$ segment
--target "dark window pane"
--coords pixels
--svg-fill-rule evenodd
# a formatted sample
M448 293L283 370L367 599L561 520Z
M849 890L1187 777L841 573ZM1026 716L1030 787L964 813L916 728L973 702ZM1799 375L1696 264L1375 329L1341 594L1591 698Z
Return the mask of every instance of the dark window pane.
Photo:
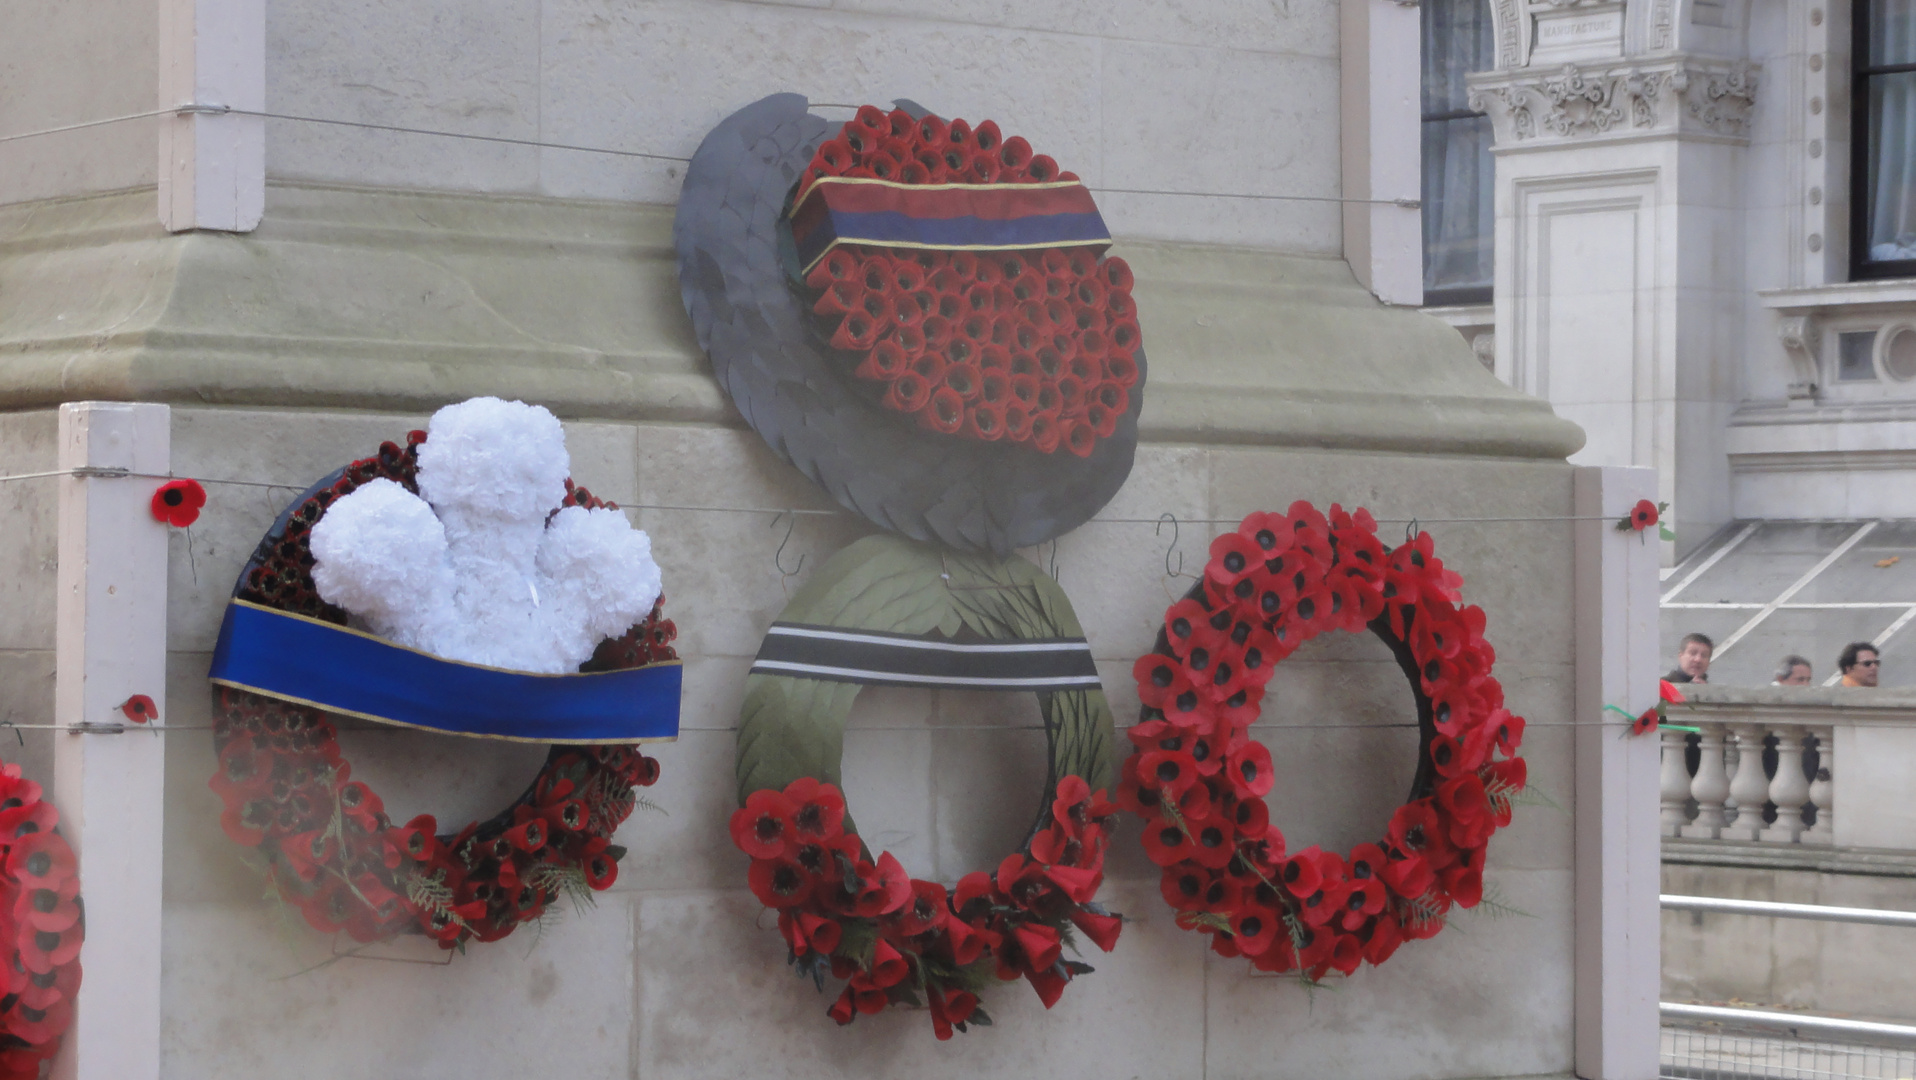
M1423 40L1422 46L1423 68L1422 105L1423 116L1429 117L1468 110L1465 75L1489 69L1493 63L1493 39L1488 0L1425 0L1420 9Z
M1494 48L1488 0L1424 0L1420 7L1422 34L1422 209L1426 292L1490 289L1493 200L1491 130L1488 118L1469 112L1466 75L1492 67Z
M1868 81L1868 109L1866 181L1866 255L1870 262L1916 259L1916 71L1870 77Z
M1482 115L1423 123L1423 167L1422 210L1426 291L1491 287L1492 279L1493 196L1490 120Z
M1872 351L1875 335L1874 331L1838 333L1838 381L1874 381L1876 377L1872 356Z
M1869 63L1870 67L1916 62L1916 0L1869 0Z

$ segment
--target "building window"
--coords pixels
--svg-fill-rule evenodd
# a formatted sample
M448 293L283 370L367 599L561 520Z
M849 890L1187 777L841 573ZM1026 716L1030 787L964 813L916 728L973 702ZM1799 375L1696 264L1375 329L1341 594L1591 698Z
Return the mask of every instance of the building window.
M1916 0L1858 0L1855 17L1852 164L1852 278L1916 276Z
M1840 382L1860 382L1877 380L1873 356L1876 332L1871 331L1844 332L1837 334L1838 347L1836 380Z
M1485 303L1491 299L1493 204L1490 119L1468 108L1465 75L1490 68L1494 60L1490 5L1484 0L1425 0L1420 6L1422 33L1422 203L1425 305Z

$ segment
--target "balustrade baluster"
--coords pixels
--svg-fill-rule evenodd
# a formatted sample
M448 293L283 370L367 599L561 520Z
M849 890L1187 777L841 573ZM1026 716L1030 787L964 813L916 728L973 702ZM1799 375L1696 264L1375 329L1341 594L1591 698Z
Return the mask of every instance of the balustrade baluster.
M1691 780L1686 761L1687 732L1664 729L1661 733L1661 761L1660 784L1661 810L1661 832L1664 837L1676 837L1688 822L1688 801L1690 797Z
M1762 817L1764 805L1768 798L1769 782L1763 767L1764 728L1754 723L1734 723L1727 726L1734 740L1734 747L1730 750L1735 762L1735 769L1730 784L1730 794L1736 806L1735 816L1718 832L1721 839L1755 842L1765 826Z
M1815 823L1800 836L1800 843L1829 846L1834 844L1833 826L1834 804L1833 775L1833 754L1834 746L1833 729L1825 727L1814 730L1819 759L1816 772L1808 787L1808 799L1817 807Z
M1765 842L1795 843L1804 830L1800 811L1809 797L1809 784L1803 769L1803 727L1799 725L1780 725L1773 730L1777 740L1777 767L1769 787L1769 798L1777 807L1774 825L1762 830L1759 838Z
M1698 813L1695 821L1681 828L1678 835L1688 838L1716 839L1725 825L1724 801L1730 795L1730 786L1725 764L1725 727L1722 723L1704 722L1697 725L1700 729L1699 743L1701 756L1697 772L1691 784L1691 794L1698 804Z

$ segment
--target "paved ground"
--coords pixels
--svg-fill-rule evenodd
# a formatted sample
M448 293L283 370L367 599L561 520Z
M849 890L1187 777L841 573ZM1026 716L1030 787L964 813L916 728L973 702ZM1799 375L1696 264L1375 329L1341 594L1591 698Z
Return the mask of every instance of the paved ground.
M1916 1080L1916 1047L1894 1048L1803 1041L1774 1035L1745 1034L1701 1029L1663 1027L1661 1076L1667 1080L1884 1080Z

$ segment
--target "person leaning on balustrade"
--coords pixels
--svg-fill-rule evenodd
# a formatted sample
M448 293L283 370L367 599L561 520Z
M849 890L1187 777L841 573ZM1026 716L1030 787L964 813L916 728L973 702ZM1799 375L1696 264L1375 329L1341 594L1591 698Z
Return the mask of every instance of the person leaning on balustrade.
M1773 676L1772 685L1787 686L1808 686L1812 684L1813 674L1811 661L1799 655L1792 654L1784 657L1778 664Z
M1713 641L1706 635L1699 633L1689 633L1681 640L1676 668L1664 676L1664 680L1673 683L1708 683L1707 675L1714 648Z
M1841 685L1847 687L1877 687L1880 673L1880 657L1876 646L1870 642L1854 642L1845 647L1839 658L1838 665L1842 674Z

